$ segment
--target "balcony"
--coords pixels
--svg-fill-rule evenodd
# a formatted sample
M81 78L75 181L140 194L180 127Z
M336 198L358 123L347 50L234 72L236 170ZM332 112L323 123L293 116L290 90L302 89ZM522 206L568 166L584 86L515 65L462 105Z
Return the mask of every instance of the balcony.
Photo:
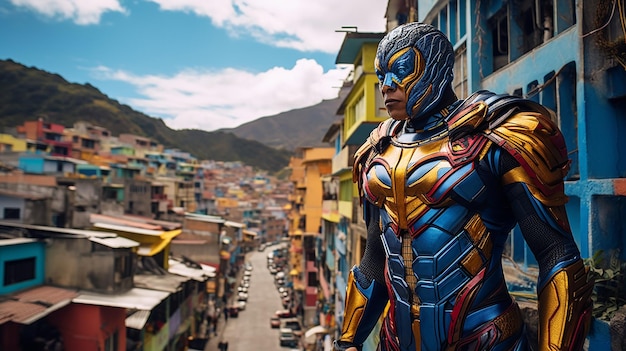
M352 169L354 163L354 159L353 157L355 153L359 146L357 145L348 145L342 149L339 153L334 156L332 160L332 175L338 175L344 172Z

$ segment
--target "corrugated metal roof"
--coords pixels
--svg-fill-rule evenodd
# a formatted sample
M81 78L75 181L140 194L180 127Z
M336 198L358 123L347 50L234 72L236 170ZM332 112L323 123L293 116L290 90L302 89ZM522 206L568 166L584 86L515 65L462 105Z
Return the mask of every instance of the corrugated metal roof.
M13 238L9 239L0 239L0 246L6 246L22 244L29 243L37 242L37 240L36 239L24 238Z
M171 294L169 292L146 289L138 288L134 288L127 292L114 295L100 294L89 292L81 292L72 302L77 303L93 305L115 307L150 311Z
M141 234L155 236L159 236L164 232L161 230L154 230L146 229L135 227L121 225L117 225L108 223L102 223L98 222L93 224L94 228L104 229L114 231L118 231L137 234Z
M212 223L216 223L218 224L227 222L223 219L223 218L215 216L197 214L193 213L187 213L189 212L185 213L185 218L188 219L192 220L201 221Z
M212 272L208 271L209 268L205 269L200 269L189 267L183 263L173 259L169 259L169 266L168 270L170 273L188 277L200 282L204 281L209 277L215 277L214 268Z
M44 317L50 313L67 305L78 295L78 291L48 286L40 286L8 296L9 300L0 303L0 324L6 322L11 321L22 324L30 324Z
M135 274L134 279L134 285L141 288L150 289L166 292L172 293L176 292L181 289L181 286L183 282L187 281L191 278L173 274L160 275L148 274Z
M246 226L246 224L232 221L227 221L223 224L230 227L242 228L245 228Z
M113 225L126 226L135 228L139 228L149 230L160 231L164 229L159 225L150 224L142 222L134 221L126 219L121 216L110 216L92 213L90 216L90 223L103 223Z
M104 238L94 237L90 237L89 240L111 248L126 248L137 247L140 245L138 242L122 237L110 237Z

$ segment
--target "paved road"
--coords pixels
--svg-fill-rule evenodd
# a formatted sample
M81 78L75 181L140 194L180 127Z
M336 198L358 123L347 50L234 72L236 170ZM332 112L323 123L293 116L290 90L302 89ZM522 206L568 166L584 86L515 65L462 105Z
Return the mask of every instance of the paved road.
M267 255L274 246L266 248L264 252L253 251L247 254L247 260L251 262L253 267L250 283L248 303L245 310L240 312L238 318L229 318L225 324L222 316L218 330L218 336L211 339L204 351L219 351L216 344L222 339L228 342L229 346L228 351L245 351L252 350L275 351L291 351L291 349L279 346L278 329L271 329L270 324L270 318L276 310L282 309L281 299L274 283L274 276L270 274L267 268Z

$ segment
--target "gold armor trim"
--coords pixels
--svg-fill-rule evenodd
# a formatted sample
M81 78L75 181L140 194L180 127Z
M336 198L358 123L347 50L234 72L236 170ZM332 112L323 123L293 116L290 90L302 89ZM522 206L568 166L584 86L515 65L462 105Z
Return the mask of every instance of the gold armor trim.
M341 333L341 341L353 342L357 330L368 302L368 298L362 294L356 285L353 272L349 273L346 296L347 300L345 306L343 327Z
M555 144L554 140L562 140L562 136L554 123L542 114L533 112L523 112L514 115L493 129L486 132L489 137L507 149L516 153L524 160L521 166L512 170L503 176L505 184L520 182L525 183L534 196L546 206L558 206L567 203L567 198L562 189L563 185L562 181L569 170L569 163L566 153ZM529 167L532 172L525 171L524 166Z
M577 346L582 346L582 341L576 339L586 336L589 328L591 301L590 297L592 292L593 282L588 280L588 273L582 261L578 260L577 262L557 271L539 293L538 309L539 315L539 350L572 350Z
M487 113L488 105L481 101L480 102L474 103L470 105L463 110L455 114L455 118L448 122L448 128L451 132L456 134L457 131L466 130L475 130L480 124L484 122Z
M478 215L474 215L465 226L465 230L467 231L475 246L462 261L461 264L468 272L474 276L479 272L485 261L490 259L493 245L491 241L490 235L487 231L482 221Z
M511 306L506 312L499 316L494 319L494 323L500 332L499 340L505 340L514 335L520 332L523 326L523 318L520 310L518 305L514 302Z

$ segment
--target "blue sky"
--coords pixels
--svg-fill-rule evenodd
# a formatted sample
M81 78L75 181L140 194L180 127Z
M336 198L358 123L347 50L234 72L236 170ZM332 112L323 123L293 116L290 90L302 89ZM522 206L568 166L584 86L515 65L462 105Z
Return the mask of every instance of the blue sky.
M337 97L338 87L349 72L349 68L333 64L345 33L335 31L344 26L357 26L360 32L382 32L385 27L384 14L387 2L383 0L59 0L0 0L0 59L10 59L22 64L60 75L71 83L89 83L110 97L150 116L161 118L173 129L196 128L210 131L222 128L232 128L261 117L316 104L323 100Z

